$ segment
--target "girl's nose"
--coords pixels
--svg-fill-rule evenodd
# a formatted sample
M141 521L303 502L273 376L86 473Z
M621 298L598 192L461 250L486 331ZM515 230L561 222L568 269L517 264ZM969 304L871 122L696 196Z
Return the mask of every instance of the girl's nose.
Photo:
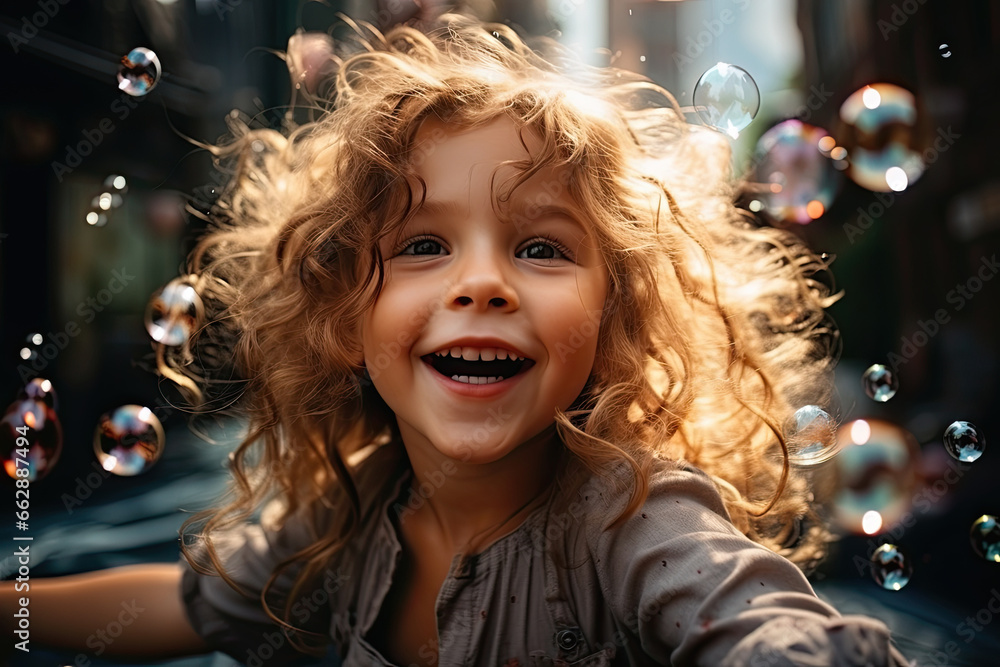
M451 308L473 309L480 311L495 309L505 312L519 309L519 298L517 292L509 282L500 258L491 253L477 253L468 256L459 264L456 280L449 291L447 302Z

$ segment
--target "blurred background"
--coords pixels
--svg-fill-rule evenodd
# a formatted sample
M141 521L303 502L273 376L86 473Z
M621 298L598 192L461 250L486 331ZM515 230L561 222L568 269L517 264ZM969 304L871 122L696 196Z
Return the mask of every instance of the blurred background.
M995 124L1000 100L1000 4L990 0L841 0L525 1L480 0L462 5L480 16L561 40L591 61L642 72L672 92L691 123L711 124L732 137L734 175L747 178L739 203L769 224L790 229L831 260L832 284L845 295L830 311L841 332L837 403L826 408L840 428L839 451L800 452L799 463L814 468L818 486L831 494L830 518L841 537L829 559L810 577L819 592L846 613L869 613L889 623L904 654L921 664L994 665L1000 644L1000 540L997 448L1000 302L1000 135ZM166 382L156 379L149 331L167 337L161 310L144 321L152 295L178 275L202 222L184 211L185 202L209 202L218 183L209 156L189 139L212 144L224 137L230 112L258 127L282 128L293 85L281 53L296 30L341 32L338 11L383 29L451 7L437 0L282 2L273 0L4 0L0 13L0 252L0 399L10 405L1 455L16 470L10 429L17 419L35 419L41 436L31 489L30 529L19 534L12 516L0 535L33 535L32 576L47 576L178 557L176 531L187 514L211 503L223 486L226 456L240 432L240 424L207 416L191 424ZM116 77L127 54L150 79ZM805 409L797 426L805 435L825 415ZM167 304L187 304L183 283L160 295ZM74 657L34 653L29 664L58 664ZM172 664L234 664L220 655ZM94 434L99 425L105 435L102 457L95 457ZM9 579L17 566L8 556L0 568Z

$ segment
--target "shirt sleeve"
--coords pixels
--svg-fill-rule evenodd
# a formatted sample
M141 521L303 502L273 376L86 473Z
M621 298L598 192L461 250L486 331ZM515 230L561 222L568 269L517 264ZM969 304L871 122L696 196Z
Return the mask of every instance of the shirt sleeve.
M315 541L314 533L300 516L292 516L278 529L268 529L258 524L238 526L212 539L227 574L246 592L246 596L235 590L221 576L200 574L182 557L182 599L191 625L210 645L249 665L284 665L305 655L292 646L287 635L265 612L260 599L261 591L279 562ZM330 613L329 596L335 593L343 578L332 572L317 588L308 590L293 606L289 621L297 627L329 635ZM285 602L293 585L296 570L294 566L283 572L268 591L268 600L279 617L283 616ZM198 543L192 550L197 563L209 563L204 544Z
M720 496L709 477L698 470L678 468L659 473L652 479L647 503L624 523L610 531L591 526L589 542L594 545L599 581L613 614L640 644L644 653L662 664L720 667L780 667L798 665L833 667L864 666L907 667L907 661L890 643L889 631L882 622L862 616L841 616L833 607L818 599L801 571L789 561L742 535L731 523ZM625 505L622 498L618 506L608 509L616 513Z

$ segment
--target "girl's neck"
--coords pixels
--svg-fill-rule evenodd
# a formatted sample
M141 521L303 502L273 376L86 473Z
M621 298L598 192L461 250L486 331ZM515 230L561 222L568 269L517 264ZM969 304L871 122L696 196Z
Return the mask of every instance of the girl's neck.
M434 535L437 543L449 548L451 553L475 554L480 552L499 538L515 530L549 495L565 451L553 425L499 460L488 464L469 464L447 458L432 448L405 446L413 469L412 492L429 497L422 507L407 518L421 530Z

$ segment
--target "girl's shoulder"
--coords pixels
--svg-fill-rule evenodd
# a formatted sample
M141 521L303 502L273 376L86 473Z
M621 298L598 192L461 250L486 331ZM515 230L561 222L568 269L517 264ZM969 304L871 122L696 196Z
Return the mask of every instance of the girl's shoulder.
M630 534L653 532L662 539L698 532L720 532L731 534L739 533L731 520L717 486L711 477L700 469L686 462L662 459L656 459L647 480L648 492L644 501L632 513L624 513L631 500L633 492L632 470L624 463L612 468L607 474L591 476L580 488L573 502L582 505L587 518L584 522L589 540L593 543L620 539Z

